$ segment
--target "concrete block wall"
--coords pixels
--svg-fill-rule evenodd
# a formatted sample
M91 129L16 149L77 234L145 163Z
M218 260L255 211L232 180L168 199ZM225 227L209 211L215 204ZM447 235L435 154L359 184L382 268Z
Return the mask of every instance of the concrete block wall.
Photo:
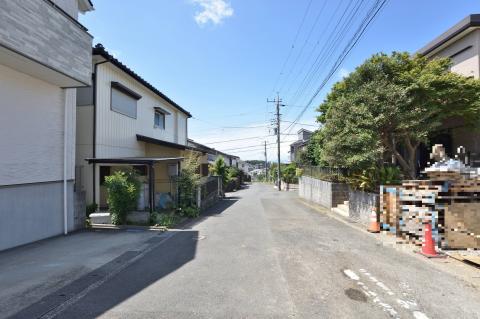
M348 185L343 183L335 183L321 180L306 176L302 176L299 180L299 196L305 199L316 203L322 206L330 209L337 206L338 204L342 204L344 201L348 200Z
M369 224L370 220L369 220L372 209L372 207L379 207L379 194L370 193L356 190L350 190L349 195L349 217L365 225Z
M4 186L0 187L0 251L6 249L22 245L46 238L62 234L64 230L63 207L63 182L60 181L56 182L51 182ZM68 230L72 231L74 227L73 181L69 181L67 185L68 214L67 220Z

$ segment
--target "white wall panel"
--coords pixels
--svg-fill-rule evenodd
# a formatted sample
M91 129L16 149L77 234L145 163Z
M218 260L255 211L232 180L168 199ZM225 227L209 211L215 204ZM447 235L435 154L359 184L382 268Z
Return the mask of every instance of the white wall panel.
M61 180L63 176L63 138L64 116L64 94L62 89L4 66L0 65L0 185L4 185Z
M103 64L98 66L97 87L97 139L96 157L145 156L144 143L141 143L136 140L136 134L138 134L169 142L177 143L177 138L181 135L180 143L186 144L186 116L170 105L165 101L119 69L111 64ZM111 110L110 105L110 90L112 81L118 82L142 96L137 102L137 120ZM154 128L154 107L160 107L170 113L165 119L165 129ZM182 121L181 125L178 124L177 114L181 114ZM175 130L181 130L181 133L176 133Z
M480 39L480 30L477 30L470 33L464 37L451 44L447 47L434 55L436 57L449 57L470 46L471 48L453 57L452 58L452 71L465 76L473 76L478 79L480 75L479 53L480 49L479 45Z

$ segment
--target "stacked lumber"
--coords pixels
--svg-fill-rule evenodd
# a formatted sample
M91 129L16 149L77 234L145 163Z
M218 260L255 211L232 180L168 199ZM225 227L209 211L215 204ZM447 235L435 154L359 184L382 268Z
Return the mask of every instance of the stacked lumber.
M380 188L380 224L382 230L394 235L400 235L400 229L399 225L400 221L401 210L399 198L400 186L385 186L381 185Z
M480 177L476 174L467 173L465 174L458 171L427 171L428 180L408 180L403 182L401 186L381 186L380 217L382 229L417 245L421 245L425 223L431 223L433 236L437 244L442 248L464 249L469 248L480 249Z

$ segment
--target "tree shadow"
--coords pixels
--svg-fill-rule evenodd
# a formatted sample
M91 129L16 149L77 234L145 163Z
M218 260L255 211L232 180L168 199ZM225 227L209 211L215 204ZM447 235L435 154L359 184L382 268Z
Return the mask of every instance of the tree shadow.
M60 318L96 318L110 309L138 293L142 290L183 266L195 258L198 235L198 231L187 230L183 231L170 231L146 240L147 248L143 251L128 251L106 264L98 268L45 297L10 317L11 318L37 318L44 315L72 299L82 295L81 293L91 289L86 295L82 297L56 316Z

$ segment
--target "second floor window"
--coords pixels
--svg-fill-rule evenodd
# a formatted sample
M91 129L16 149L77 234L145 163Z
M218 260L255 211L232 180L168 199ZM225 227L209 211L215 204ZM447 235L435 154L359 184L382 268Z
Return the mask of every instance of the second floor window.
M154 116L154 124L155 128L165 129L165 114L161 112L157 111L155 111Z
M112 82L111 91L111 109L114 111L135 119L137 118L137 102L141 97L141 96L121 84L117 82Z

